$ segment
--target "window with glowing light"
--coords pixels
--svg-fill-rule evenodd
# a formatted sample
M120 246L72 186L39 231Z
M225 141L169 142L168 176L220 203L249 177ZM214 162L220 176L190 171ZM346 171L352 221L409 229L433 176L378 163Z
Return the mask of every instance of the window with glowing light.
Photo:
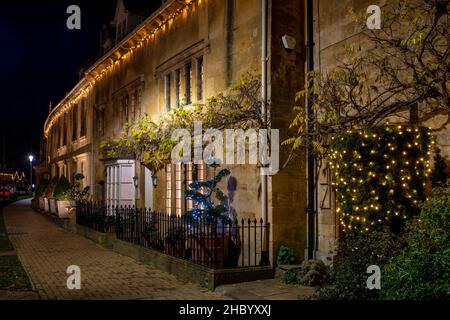
M166 213L170 215L172 210L172 171L171 164L167 164L166 167L166 177L165 182L166 186L165 191L165 205Z
M171 78L170 73L168 74L166 74L164 78L164 89L165 107L165 111L168 112L171 110Z

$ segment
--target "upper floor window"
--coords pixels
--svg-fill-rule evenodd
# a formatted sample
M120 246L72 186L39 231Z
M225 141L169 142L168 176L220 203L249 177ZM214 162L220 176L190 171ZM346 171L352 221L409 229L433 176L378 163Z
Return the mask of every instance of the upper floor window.
M87 119L85 118L87 117L86 110L86 104L84 98L81 103L81 122L80 133L80 137L82 137L86 136L87 131L86 124Z
M63 116L63 129L62 136L63 134L62 139L63 139L62 144L63 146L67 145L67 117L66 112Z
M129 97L130 96L126 95L123 100L123 124L125 124L129 122Z
M197 75L196 79L197 87L197 100L202 100L203 98L203 82L204 74L203 57L201 57L197 59L197 70L196 75Z
M77 105L75 105L72 110L72 140L74 141L78 139L78 110Z
M95 118L96 136L98 137L102 137L104 134L105 125L104 112L104 108L102 107L100 107L95 109Z
M186 104L191 104L192 102L192 66L191 62L187 62L184 67L185 85L185 100Z
M164 88L165 104L165 108L166 112L169 112L171 108L171 78L170 73L168 74L166 74L164 78Z
M181 73L180 69L176 69L174 73L174 89L175 103L175 107L178 107L180 104L180 99L181 85L181 81L180 77Z

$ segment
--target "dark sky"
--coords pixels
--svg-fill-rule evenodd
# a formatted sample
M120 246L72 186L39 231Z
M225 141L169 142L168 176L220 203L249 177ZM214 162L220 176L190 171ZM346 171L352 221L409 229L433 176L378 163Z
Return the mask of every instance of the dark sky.
M102 24L111 20L114 13L115 0L46 0L24 2L16 0L2 2L0 9L0 95L0 164L3 157L3 139L6 143L6 161L8 165L7 171L26 170L29 166L28 154L32 153L36 158L39 154L39 141L45 119L48 113L48 105L51 100L55 106L78 81L78 70L91 64L99 55L99 34ZM81 30L68 30L65 22L69 16L66 12L68 6L73 4L80 6L81 12ZM161 0L147 0L160 4Z
M111 15L114 1L57 0L53 1L4 1L0 7L0 38L2 42L0 52L0 146L5 142L7 171L12 171L29 167L28 154L33 154L36 158L39 153L39 139L48 110L48 105L51 100L55 106L78 80L77 71L96 57L99 51L99 31L102 25ZM69 16L65 11L70 4L78 4L81 9L81 30L68 30L65 22ZM4 149L0 147L0 161L2 163Z

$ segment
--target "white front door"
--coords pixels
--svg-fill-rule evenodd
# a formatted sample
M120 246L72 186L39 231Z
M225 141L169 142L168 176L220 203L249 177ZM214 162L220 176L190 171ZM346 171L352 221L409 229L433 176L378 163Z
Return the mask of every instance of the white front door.
M136 192L133 179L135 175L135 160L118 160L112 162L106 163L107 173L107 183L106 202L108 206L131 206L135 205L135 194Z

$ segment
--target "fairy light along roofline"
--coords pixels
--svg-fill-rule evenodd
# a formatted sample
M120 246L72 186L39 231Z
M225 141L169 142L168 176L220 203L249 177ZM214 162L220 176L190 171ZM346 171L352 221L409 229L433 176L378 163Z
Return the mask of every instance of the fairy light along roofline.
M147 44L150 39L154 38L156 33L165 28L166 24L170 23L197 0L169 0L156 11L139 25L109 51L100 58L85 72L84 76L78 83L49 114L44 124L44 135L47 139L53 125L59 118L63 114L69 110L77 103L79 99L88 94L90 90L94 87L95 83L105 76L108 71L116 66L121 60L125 60L132 55L138 50ZM199 4L202 1L198 0Z

